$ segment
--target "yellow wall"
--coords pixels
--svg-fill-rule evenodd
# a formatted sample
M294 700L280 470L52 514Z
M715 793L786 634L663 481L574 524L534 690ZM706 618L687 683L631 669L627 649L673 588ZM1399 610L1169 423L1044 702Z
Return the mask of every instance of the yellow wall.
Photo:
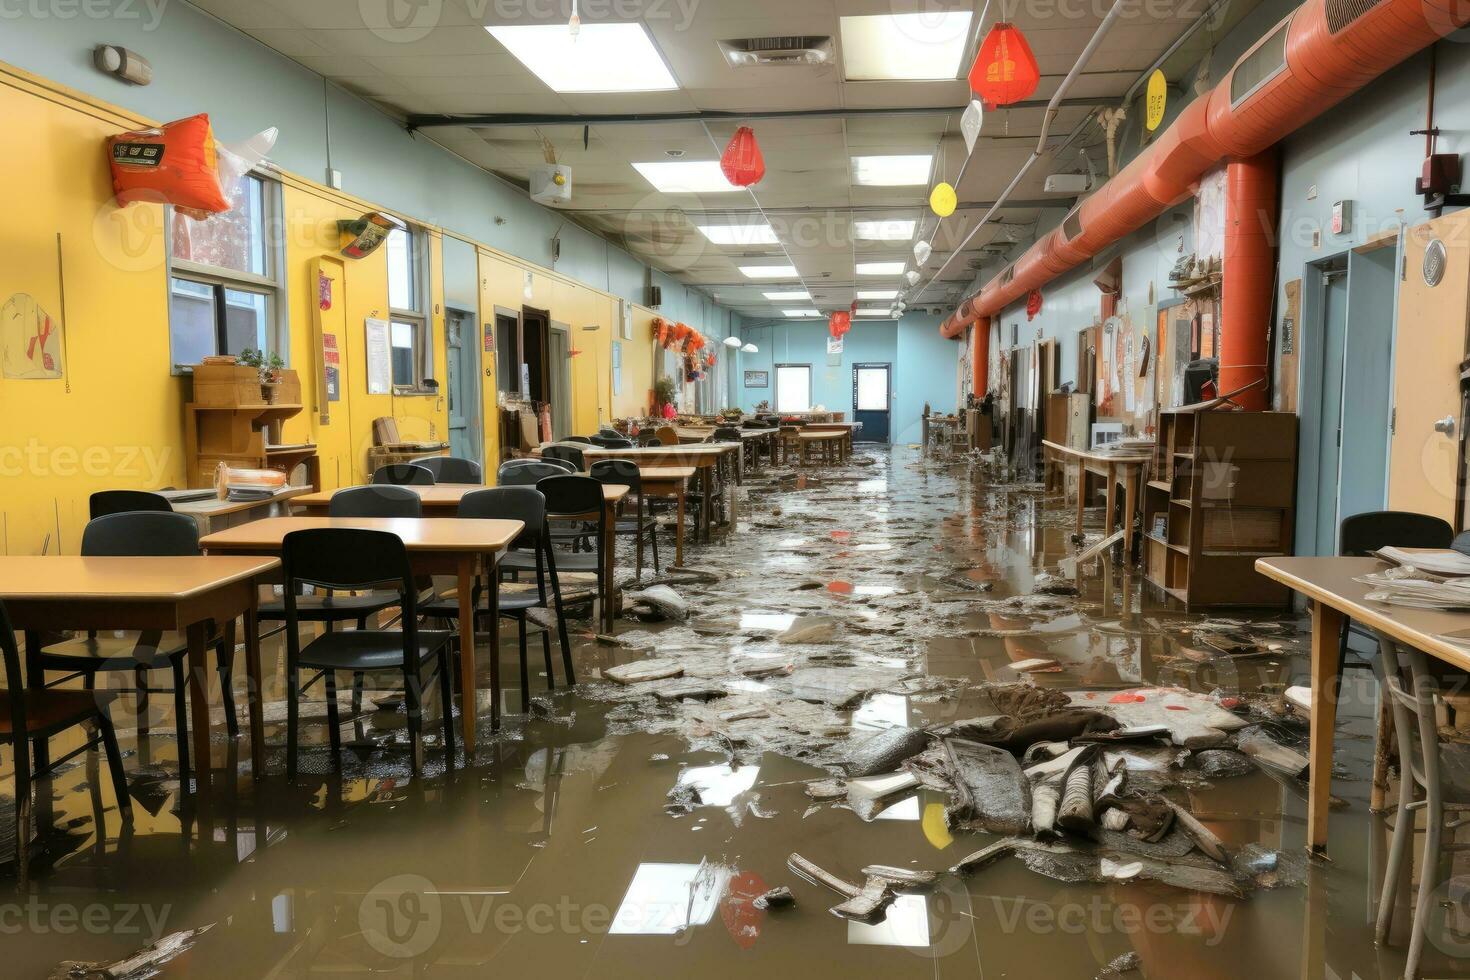
M25 135L25 152L0 155L0 178L9 208L0 228L0 305L14 293L28 293L55 318L62 319L56 236L61 233L65 264L65 380L0 380L0 554L76 553L92 491L120 487L153 488L185 484L182 407L189 394L189 379L172 376L168 333L166 240L163 207L141 204L115 209L103 141L114 133L155 123L0 64L0 118ZM344 305L342 399L330 405L330 423L319 423L312 325L317 294L311 263L319 256L337 256L336 222L376 207L291 174L280 174L290 366L302 376L304 412L287 423L285 440L317 442L323 486L330 488L364 481L373 418L392 414L406 439L447 439L447 404L441 396L368 396L365 373L365 317L387 315L386 254L344 261L344 281L333 301ZM475 242L479 253L481 321L493 320L493 308L539 307L571 327L571 345L583 352L572 361L573 432L591 433L601 421L642 412L652 386L655 348L650 331L651 311L634 306L632 340L620 339L617 298ZM440 229L429 227L435 374L446 378ZM483 366L485 458L492 475L499 450L494 361L487 357ZM623 342L622 395L612 397L611 343ZM532 298L523 296L525 271L533 274Z

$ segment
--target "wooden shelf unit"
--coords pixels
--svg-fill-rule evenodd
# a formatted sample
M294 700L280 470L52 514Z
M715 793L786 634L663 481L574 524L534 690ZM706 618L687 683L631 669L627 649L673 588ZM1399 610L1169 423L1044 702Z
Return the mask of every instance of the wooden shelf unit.
M185 445L188 456L187 480L190 487L213 487L216 468L221 461L232 467L282 470L289 477L296 467L305 464L310 487L321 489L315 444L270 445L269 436L283 422L303 411L299 379L295 371L284 371L281 384L270 386L276 400L268 401L255 369L229 365L204 364L195 367L194 400L185 406Z
M1289 590L1254 571L1254 562L1259 557L1291 554L1294 529L1294 503L1298 418L1290 413L1232 411L1216 407L1193 406L1161 412L1151 481L1143 489L1145 577L1190 608L1216 606L1283 606L1290 600ZM1154 533L1158 517L1167 518L1164 536Z

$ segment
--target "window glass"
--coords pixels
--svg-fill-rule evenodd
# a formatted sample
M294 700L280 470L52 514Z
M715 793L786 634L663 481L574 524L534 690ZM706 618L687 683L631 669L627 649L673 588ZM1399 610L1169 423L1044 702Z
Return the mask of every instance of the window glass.
M392 381L395 385L410 387L417 385L415 368L418 330L416 324L394 321L391 325L391 338Z
M212 286L175 277L171 280L170 299L170 334L173 364L186 365L198 364L204 357L216 354L216 319L215 296Z
M810 367L806 365L781 365L776 368L776 407L778 412L804 412L810 410Z
M412 233L404 229L396 229L390 232L384 247L387 251L389 298L390 308L408 311L418 311L417 292L416 258Z
M231 198L232 210L200 221L192 219L176 209L172 211L172 258L260 276L269 275L264 227L264 181L248 174L240 180Z
M884 368L859 368L857 374L856 411L887 411L889 407L888 402L888 370Z
M220 353L237 354L246 347L269 351L268 298L264 293L225 288L225 349Z

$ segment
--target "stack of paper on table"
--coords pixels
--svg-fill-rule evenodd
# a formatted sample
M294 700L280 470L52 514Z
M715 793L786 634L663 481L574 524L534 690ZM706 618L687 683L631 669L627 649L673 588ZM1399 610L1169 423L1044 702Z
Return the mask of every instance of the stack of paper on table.
M1412 567L1430 575L1451 577L1470 576L1470 556L1448 549L1405 549L1394 547L1385 547L1374 553L1379 557L1395 565Z
M1404 606L1432 609L1470 609L1470 577L1445 578L1423 574L1421 569L1409 565L1359 577L1354 580L1371 588L1365 597L1369 600Z

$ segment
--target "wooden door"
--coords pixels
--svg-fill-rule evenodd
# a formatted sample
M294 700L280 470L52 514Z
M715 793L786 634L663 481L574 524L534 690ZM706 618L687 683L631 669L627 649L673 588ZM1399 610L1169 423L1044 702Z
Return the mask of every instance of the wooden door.
M1461 211L1414 226L1406 232L1397 322L1394 335L1394 387L1393 432L1390 448L1388 501L1390 509L1413 511L1455 521L1456 478L1461 431L1459 373L1466 350L1467 311L1470 307L1470 211Z

